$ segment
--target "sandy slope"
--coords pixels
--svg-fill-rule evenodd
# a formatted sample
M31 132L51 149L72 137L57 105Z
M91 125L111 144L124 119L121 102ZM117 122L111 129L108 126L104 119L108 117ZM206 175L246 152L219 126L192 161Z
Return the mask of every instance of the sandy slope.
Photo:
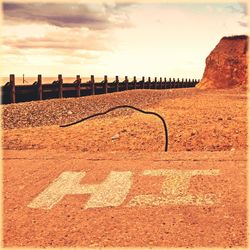
M43 148L60 150L99 151L131 151L135 150L152 151L162 151L164 147L164 131L160 120L154 116L143 114L129 110L118 110L96 119L90 120L68 128L59 128L60 124L74 121L97 112L102 112L115 105L130 104L143 109L157 112L165 118L168 124L169 134L169 151L212 151L246 149L247 129L247 96L245 92L239 92L232 90L209 91L193 89L163 90L136 90L98 96L46 101L7 105L3 109L4 142L3 149L38 149Z

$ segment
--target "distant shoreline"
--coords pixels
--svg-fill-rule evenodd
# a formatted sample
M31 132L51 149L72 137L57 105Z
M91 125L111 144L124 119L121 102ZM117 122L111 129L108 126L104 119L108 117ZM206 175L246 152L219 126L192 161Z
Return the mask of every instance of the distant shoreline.
M36 80L37 82L37 77L26 77L24 78L26 82L24 84L23 81L23 77L16 77L15 80L16 85L30 84L32 85ZM51 83L56 80L57 80L57 76L53 77L43 77L43 83ZM0 85L2 86L9 82L9 77L0 77ZM64 77L63 75L64 82L71 83L71 82L73 83L76 79L76 77ZM88 77L82 77L82 81L83 83L88 81L90 80L90 76ZM105 78L101 77L97 77L95 78L97 82L101 81ZM108 78L110 81L114 81L115 79L115 77L110 77Z

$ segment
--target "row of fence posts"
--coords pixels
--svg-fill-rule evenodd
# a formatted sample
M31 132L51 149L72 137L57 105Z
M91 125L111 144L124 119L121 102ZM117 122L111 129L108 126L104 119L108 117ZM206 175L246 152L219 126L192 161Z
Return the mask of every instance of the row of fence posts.
M134 75L132 82L131 82L136 90L137 84L138 83L142 84L141 87L143 89L145 88L145 84L153 84L153 88L156 88L157 82L159 86L159 89L164 89L168 88L166 83L176 84L175 88L180 88L194 86L200 81L192 78L192 80L188 79L183 79L180 81L178 77L176 82L174 77L172 80L170 77L168 82L166 76L162 82L162 77L159 78L159 81L157 81L157 76L152 83L150 77L148 77L148 81L145 82L145 78L144 75L139 83ZM10 99L11 103L16 103L16 92L15 75L11 74L9 77L9 82L4 86L8 86L10 90ZM36 86L38 94L38 99L41 100L43 99L42 76L40 73L37 78L37 81L33 83L33 86ZM63 98L63 79L62 74L58 74L58 80L52 82L52 85L57 85L58 89L58 98ZM74 84L76 92L76 96L79 97L81 96L81 85L82 83L80 75L76 75L76 80L71 84ZM123 82L119 82L119 77L115 75L115 81L112 83L115 83L115 87L117 92L119 91L119 83L125 83L125 90L129 90L129 80L127 75ZM94 75L91 75L90 80L85 83L90 85L91 95L95 95L95 79ZM103 81L102 81L104 93L108 93L108 78L106 74Z

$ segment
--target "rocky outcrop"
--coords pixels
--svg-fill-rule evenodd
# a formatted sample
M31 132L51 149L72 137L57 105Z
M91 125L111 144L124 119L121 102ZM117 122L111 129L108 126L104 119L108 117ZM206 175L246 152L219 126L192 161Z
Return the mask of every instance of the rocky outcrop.
M240 36L223 37L218 44L206 59L206 65L204 73L201 82L195 86L202 89L213 88L217 88L215 89L224 88L232 88L236 87L247 88L247 60L248 40L248 36Z

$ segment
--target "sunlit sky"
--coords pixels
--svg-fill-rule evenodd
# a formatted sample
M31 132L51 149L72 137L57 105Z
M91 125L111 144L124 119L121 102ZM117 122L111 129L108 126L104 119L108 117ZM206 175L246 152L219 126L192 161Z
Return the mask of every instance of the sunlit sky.
M12 73L19 75L35 76L40 73L46 76L56 76L61 73L65 76L74 76L78 74L82 76L88 76L92 74L99 77L104 75L113 76L144 76L192 78L201 78L204 70L206 57L223 36L247 34L247 6L244 2L215 4L211 3L139 3L116 3L111 1L101 4L68 4L64 3L56 4L42 3L38 4L32 3L13 3L5 1L3 5L4 20L2 31L3 42L2 49L3 53L1 71L1 76L7 76Z

